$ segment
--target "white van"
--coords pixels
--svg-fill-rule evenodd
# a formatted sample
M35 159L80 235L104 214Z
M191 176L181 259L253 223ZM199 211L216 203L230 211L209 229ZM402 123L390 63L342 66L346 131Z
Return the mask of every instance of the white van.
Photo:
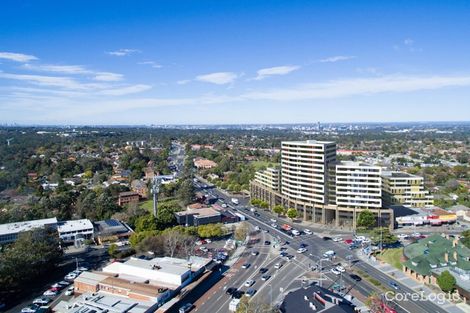
M336 253L332 250L328 250L330 251L326 251L323 255L324 258L330 258L334 256Z

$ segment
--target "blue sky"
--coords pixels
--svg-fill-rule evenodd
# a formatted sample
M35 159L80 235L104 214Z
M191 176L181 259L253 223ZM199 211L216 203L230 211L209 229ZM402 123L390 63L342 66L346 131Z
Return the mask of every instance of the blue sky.
M164 124L332 122L470 120L470 1L306 1L176 1L32 1L2 0L0 11L0 122L30 124Z

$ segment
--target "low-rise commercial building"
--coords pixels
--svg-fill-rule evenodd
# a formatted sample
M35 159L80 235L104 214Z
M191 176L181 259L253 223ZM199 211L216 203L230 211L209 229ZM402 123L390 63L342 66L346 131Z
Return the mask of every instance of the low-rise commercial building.
M112 219L107 220L99 221L93 223L94 227L95 238L99 244L101 244L106 241L127 240L132 234L134 232L130 226L123 222L118 220Z
M74 282L75 291L77 294L101 292L123 296L129 299L156 303L159 306L166 302L182 289L203 273L213 260L199 257L192 256L188 259L183 259L166 257L147 260L132 258L125 262L115 262L108 265L103 268L102 272L83 272Z
M135 299L131 299L127 297L119 295L111 294L104 292L95 292L91 293L85 293L68 301L61 301L53 308L53 312L60 313L83 313L87 312L89 313L94 312L131 313L152 313L157 311L158 305L154 302Z
M57 229L60 239L65 242L73 242L80 239L86 240L87 239L92 239L94 234L94 227L91 221L87 219L82 219L80 220L71 220L57 223Z
M187 210L175 213L176 220L179 225L198 226L213 223L220 223L222 220L222 214L218 211L210 207L204 207L203 208L201 204L197 204L202 207L192 208L188 207Z
M17 240L19 235L23 232L29 231L40 228L46 228L50 227L55 229L58 223L56 218L50 218L46 219L43 219L27 221L11 223L4 224L0 225L0 245L12 243Z
M403 272L412 278L422 283L433 284L437 286L437 278L444 271L449 271L456 279L456 289L458 294L466 300L470 300L470 250L460 242L459 237L453 237L443 234L435 234L404 247L403 255L406 260L403 264Z
M405 172L391 171L385 171L382 173L383 191L383 201L386 206L399 205L415 208L421 208L428 207L433 205L433 198L425 188L424 185L424 178L420 176L410 174Z

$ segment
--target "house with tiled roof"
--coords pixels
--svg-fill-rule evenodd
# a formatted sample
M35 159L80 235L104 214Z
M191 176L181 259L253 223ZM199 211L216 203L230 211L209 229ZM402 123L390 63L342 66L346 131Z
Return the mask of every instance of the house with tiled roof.
M409 245L404 248L403 254L406 261L402 263L405 274L422 283L437 284L437 278L443 271L447 270L457 279L457 290L460 295L466 299L470 299L470 249L463 245L458 236L452 237L445 235L435 234Z

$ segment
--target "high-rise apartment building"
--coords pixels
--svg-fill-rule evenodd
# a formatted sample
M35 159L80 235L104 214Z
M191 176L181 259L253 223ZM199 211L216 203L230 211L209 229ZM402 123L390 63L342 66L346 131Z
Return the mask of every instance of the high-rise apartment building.
M281 147L281 190L284 195L290 199L303 201L313 204L318 204L322 205L327 204L328 190L327 191L328 171L328 166L336 161L336 144L332 142L309 140L303 141L282 142Z
M308 140L306 141L287 141L281 143L281 157L280 188L274 189L271 177L278 177L264 171L256 174L255 178L250 184L251 196L268 202L271 208L278 203L286 208L295 208L304 220L335 226L343 226L356 227L357 216L364 210L371 210L381 221L382 225L393 225L393 211L382 206L382 183L381 168L361 162L336 162L336 146L335 142L325 141Z
M264 170L258 171L255 174L255 180L259 182L262 185L273 190L278 191L280 188L280 170L276 168L269 167Z

